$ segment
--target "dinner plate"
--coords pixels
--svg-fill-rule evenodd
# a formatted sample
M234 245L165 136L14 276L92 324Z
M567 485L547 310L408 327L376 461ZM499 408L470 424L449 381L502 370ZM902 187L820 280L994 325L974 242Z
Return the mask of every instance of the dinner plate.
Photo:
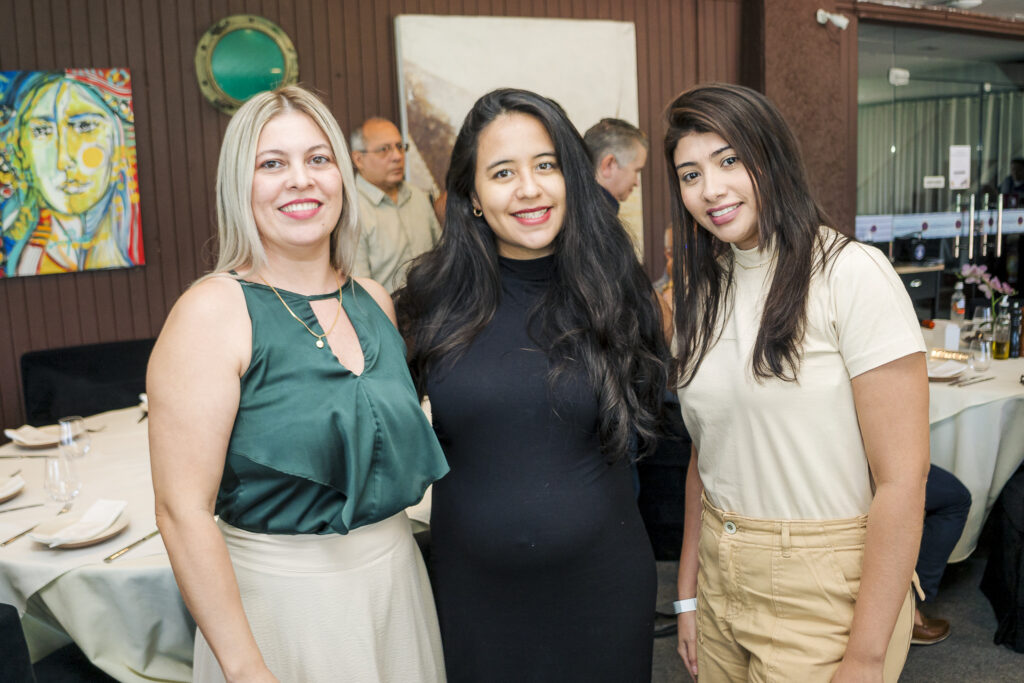
M52 547L62 549L70 549L86 547L100 543L116 536L127 528L130 520L126 511L122 511L112 525L97 535L90 538L62 544ZM32 533L49 535L57 532L80 520L80 515L62 515L46 521L35 527Z
M8 492L4 494L0 494L0 503L4 503L11 500L17 496L22 492L25 487L25 483L23 479L19 485L12 491Z
M968 368L967 364L956 360L946 360L944 361L930 361L928 364L928 377L930 381L943 382L950 381L962 375Z
M44 427L33 427L25 425L16 429L5 429L3 433L17 445L26 448L47 448L57 446L60 438L59 425L51 425Z

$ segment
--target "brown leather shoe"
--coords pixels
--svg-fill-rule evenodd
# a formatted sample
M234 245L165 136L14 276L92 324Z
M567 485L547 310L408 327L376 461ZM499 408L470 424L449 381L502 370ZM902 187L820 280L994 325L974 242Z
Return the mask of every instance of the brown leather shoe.
M913 629L911 643L913 645L932 645L940 642L946 639L950 634L950 625L949 621L942 619L932 619L922 615L923 625L914 624Z

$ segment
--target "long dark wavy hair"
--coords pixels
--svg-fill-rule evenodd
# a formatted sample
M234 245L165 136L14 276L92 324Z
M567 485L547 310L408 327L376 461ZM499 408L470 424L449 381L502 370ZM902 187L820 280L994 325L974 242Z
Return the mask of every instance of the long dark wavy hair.
M711 84L691 88L675 98L666 109L667 129L664 147L672 189L674 312L677 336L677 350L672 377L681 386L689 385L709 350L719 338L729 298L733 260L730 246L699 226L683 205L674 156L677 143L690 133L716 133L732 147L752 179L757 202L759 250L777 250L776 264L752 354L752 374L759 381L773 376L785 381L796 381L801 361L801 346L806 327L809 284L814 273L824 269L850 240L833 231L823 234L819 227L831 223L812 196L797 141L778 109L765 97L752 89L736 85Z
M411 373L422 396L429 375L460 355L492 319L502 294L495 236L483 217L474 217L472 202L480 133L499 116L518 113L538 119L552 140L566 187L566 209L563 225L553 243L554 264L552 282L528 316L527 328L533 340L551 359L547 385L553 388L570 368L583 368L599 402L599 436L603 454L610 462L628 454L633 433L638 437L641 451L654 444L667 377L667 351L660 325L660 314L651 284L640 267L626 231L605 204L581 136L558 104L533 92L500 88L481 97L469 112L455 141L446 181L448 195L444 227L438 246L413 262L405 286L395 296L399 328L407 343Z

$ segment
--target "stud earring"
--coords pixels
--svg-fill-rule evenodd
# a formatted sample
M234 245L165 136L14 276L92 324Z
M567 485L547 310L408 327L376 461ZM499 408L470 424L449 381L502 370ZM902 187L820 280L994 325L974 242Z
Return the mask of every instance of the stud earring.
M473 208L472 212L475 217L479 218L483 216L483 211L477 208Z

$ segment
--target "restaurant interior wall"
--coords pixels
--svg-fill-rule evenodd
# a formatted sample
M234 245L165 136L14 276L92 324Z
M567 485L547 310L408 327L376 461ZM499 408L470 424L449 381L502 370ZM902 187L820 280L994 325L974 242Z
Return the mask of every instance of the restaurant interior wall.
M661 234L669 222L668 180L660 150L663 105L681 89L706 81L740 82L744 24L741 0L444 0L0 0L0 70L122 66L131 69L137 129L140 196L147 264L140 268L0 279L0 423L15 427L24 421L17 359L28 351L156 336L171 306L185 287L211 267L215 229L214 182L219 143L228 120L204 100L196 83L193 60L197 40L213 22L231 14L248 13L264 16L284 28L298 49L300 81L322 92L345 131L374 113L398 120L393 19L405 13L515 16L632 21L636 26L640 125L652 138L652 155L644 176L645 258L649 272L656 278L664 267ZM515 60L516 45L494 46ZM580 50L601 50L599 46L580 46Z

